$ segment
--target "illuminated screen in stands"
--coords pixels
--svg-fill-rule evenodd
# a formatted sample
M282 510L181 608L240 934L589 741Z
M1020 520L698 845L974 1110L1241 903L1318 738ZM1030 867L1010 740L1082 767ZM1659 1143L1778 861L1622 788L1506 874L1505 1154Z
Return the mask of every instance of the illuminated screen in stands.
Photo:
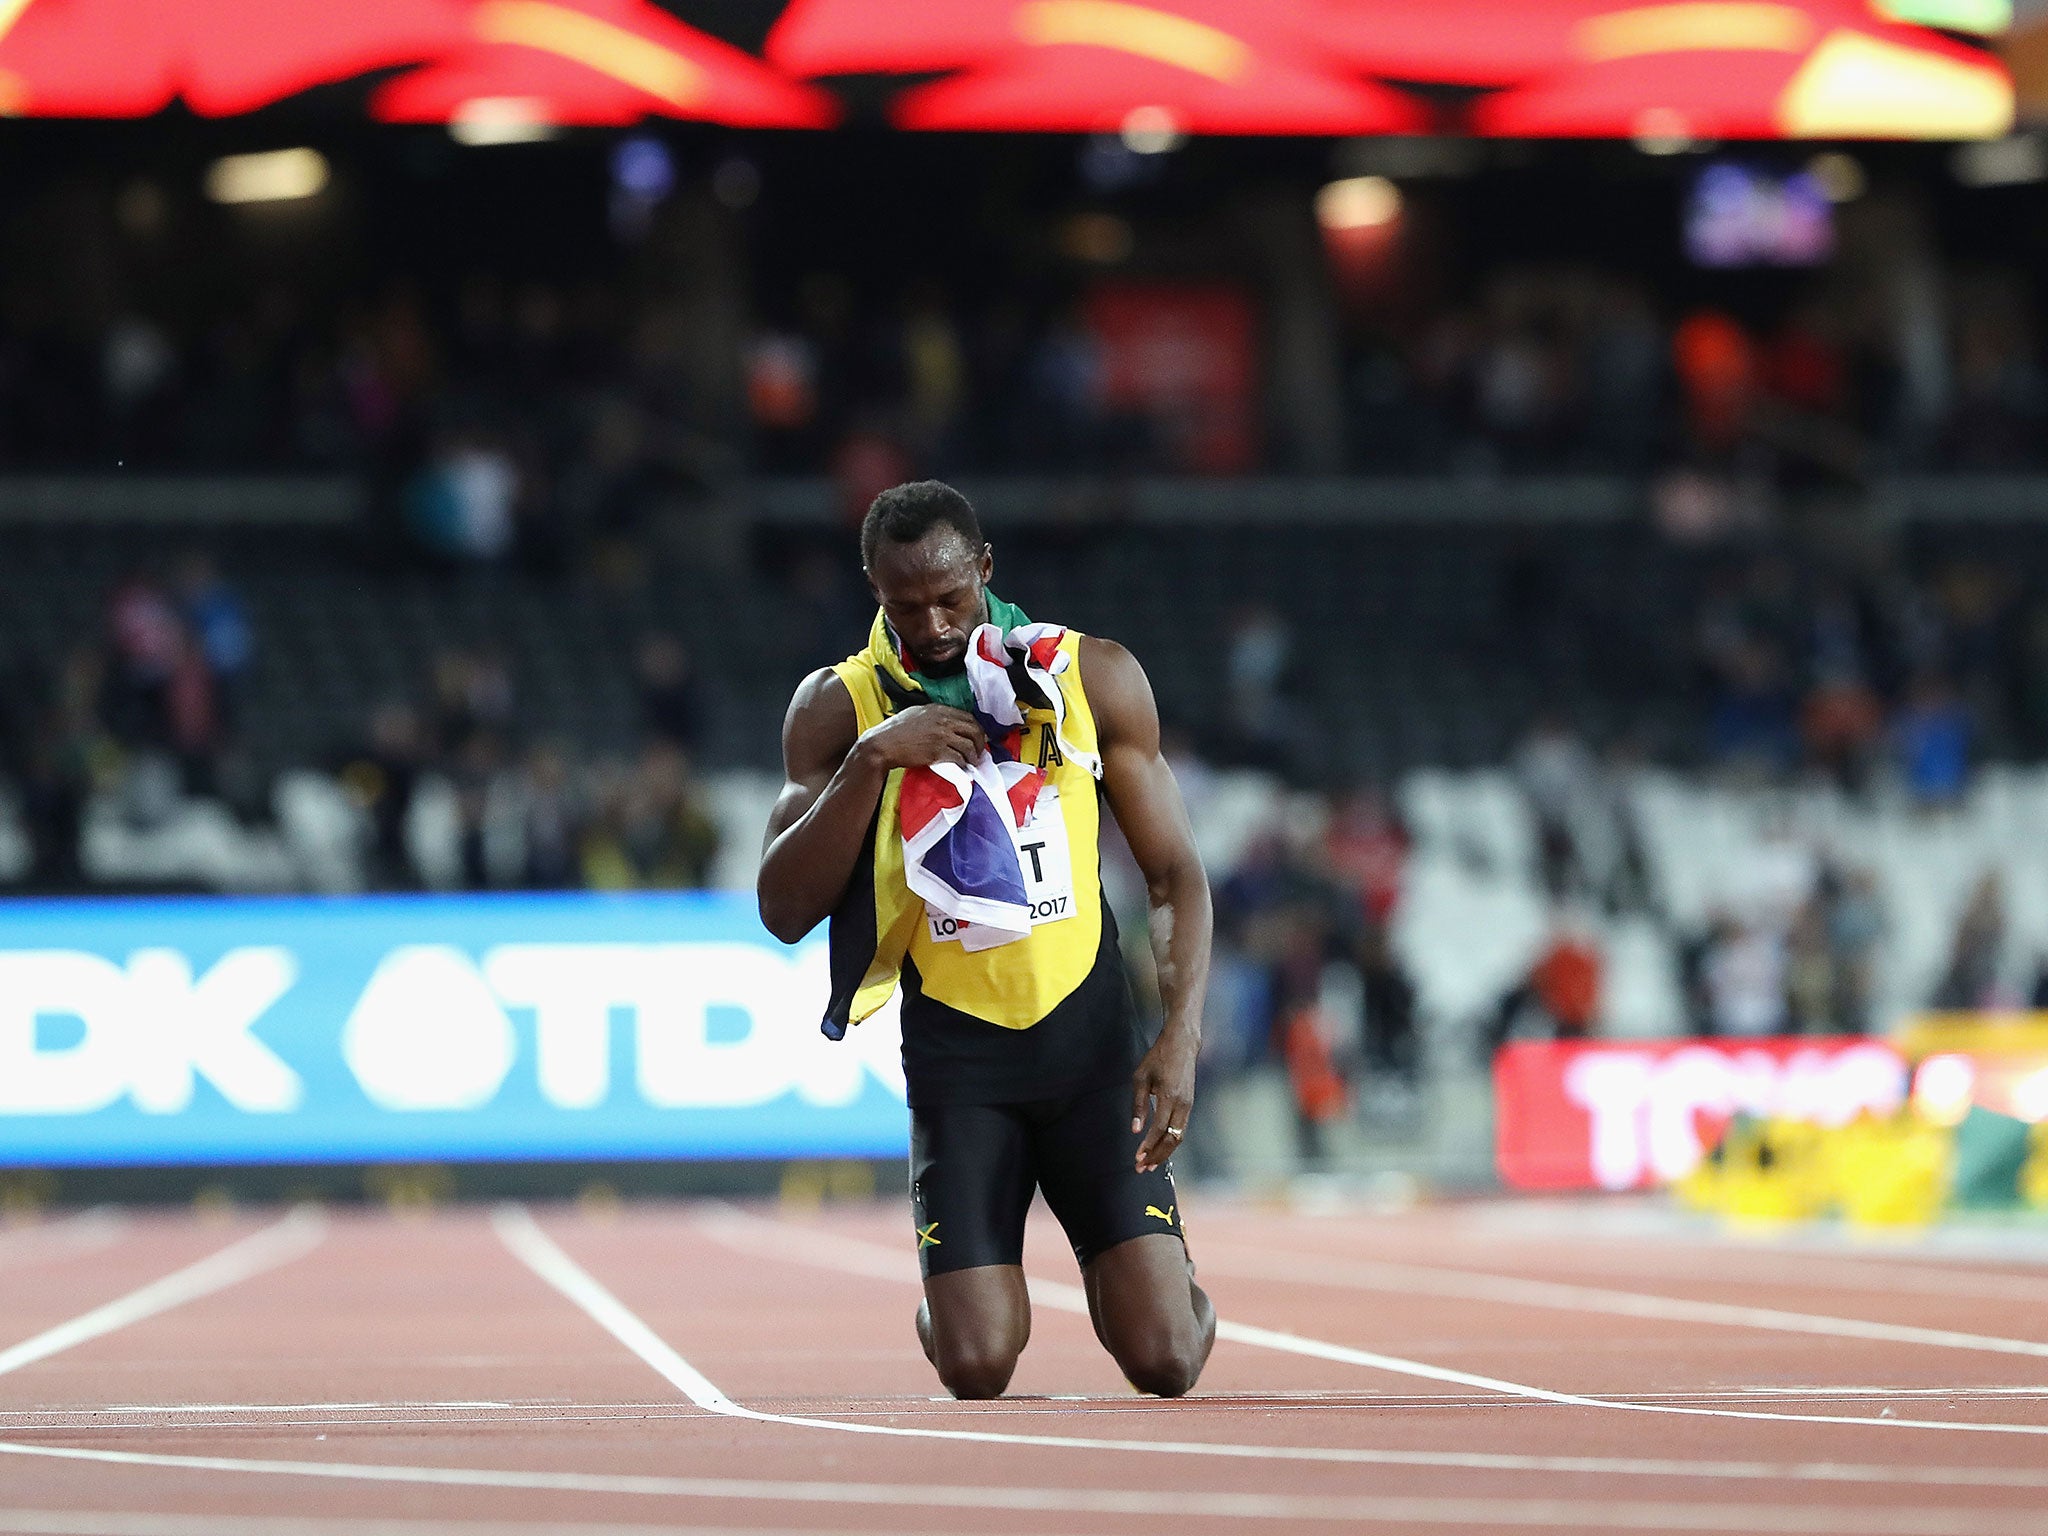
M828 993L823 934L792 950L765 934L749 897L715 894L569 895L0 902L0 1166L345 1162L418 1159L684 1159L903 1155L908 1115L893 1006L831 1043L818 1030Z
M362 111L382 121L466 124L502 140L529 126L618 125L662 117L761 127L819 128L870 118L911 129L1119 133L1169 145L1181 134L1468 134L1517 137L1966 138L2002 135L2014 116L2011 75L1983 44L1924 24L1997 26L1997 8L1834 0L1065 0L769 0L743 7L717 0L22 0L0 6L0 111L19 117L138 117L181 104L203 117L245 113L321 90L322 110Z
M1690 259L1699 266L1716 268L1809 266L1825 262L1833 252L1835 240L1833 206L1815 176L1803 171L1786 174L1726 161L1707 165L1693 181L1684 215L1685 248Z

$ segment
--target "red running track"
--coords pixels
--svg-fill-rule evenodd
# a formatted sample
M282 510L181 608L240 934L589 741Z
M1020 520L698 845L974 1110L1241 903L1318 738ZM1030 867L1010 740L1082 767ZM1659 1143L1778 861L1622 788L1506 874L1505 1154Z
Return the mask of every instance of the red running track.
M2048 1253L1971 1257L1803 1241L1742 1244L1648 1209L1490 1202L1378 1214L1307 1215L1206 1201L1196 1192L1193 1249L1225 1328L1197 1395L1172 1403L1134 1397L1092 1338L1056 1228L1033 1219L1034 1336L1008 1400L967 1406L941 1399L909 1326L918 1291L906 1211L896 1203L807 1214L714 1205L457 1209L417 1216L309 1211L197 1216L88 1211L0 1231L0 1532L74 1536L611 1536L647 1532L1179 1532L1480 1531L1840 1533L1844 1536L2044 1536L2048 1518Z

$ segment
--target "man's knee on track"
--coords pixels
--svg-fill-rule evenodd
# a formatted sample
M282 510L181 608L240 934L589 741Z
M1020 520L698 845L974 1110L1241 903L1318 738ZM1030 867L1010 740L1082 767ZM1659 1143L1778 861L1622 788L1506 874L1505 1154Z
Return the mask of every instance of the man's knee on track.
M1140 1392L1167 1398L1179 1397L1192 1390L1200 1374L1205 1354L1191 1341L1184 1341L1162 1333L1127 1343L1115 1352L1118 1364L1129 1382Z
M936 1350L934 1362L943 1385L957 1399L986 1399L1000 1396L1006 1389L1013 1375L1021 1350L996 1346L954 1342Z

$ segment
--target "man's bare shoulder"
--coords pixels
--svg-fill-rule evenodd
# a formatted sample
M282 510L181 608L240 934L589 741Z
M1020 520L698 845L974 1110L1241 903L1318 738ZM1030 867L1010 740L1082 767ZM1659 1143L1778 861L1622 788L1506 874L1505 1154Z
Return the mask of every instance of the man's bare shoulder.
M1133 653L1119 642L1098 635L1084 634L1079 637L1079 660L1091 692L1102 686L1113 688L1144 680L1145 674Z
M783 740L785 760L791 767L843 756L859 734L857 710L844 682L832 667L823 667L806 676L796 688L784 719Z
M1157 735L1157 708L1147 675L1135 656L1123 644L1098 636L1082 635L1079 648L1081 675L1092 712L1105 739L1115 735Z

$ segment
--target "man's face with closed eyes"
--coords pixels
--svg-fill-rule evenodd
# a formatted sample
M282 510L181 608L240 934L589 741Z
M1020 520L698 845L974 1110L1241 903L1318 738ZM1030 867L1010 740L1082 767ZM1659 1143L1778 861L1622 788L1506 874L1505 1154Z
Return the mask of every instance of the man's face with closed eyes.
M870 588L917 671L937 677L962 671L970 634L989 618L985 587L993 571L992 553L986 544L976 549L957 529L941 524L911 543L881 543L867 572Z

